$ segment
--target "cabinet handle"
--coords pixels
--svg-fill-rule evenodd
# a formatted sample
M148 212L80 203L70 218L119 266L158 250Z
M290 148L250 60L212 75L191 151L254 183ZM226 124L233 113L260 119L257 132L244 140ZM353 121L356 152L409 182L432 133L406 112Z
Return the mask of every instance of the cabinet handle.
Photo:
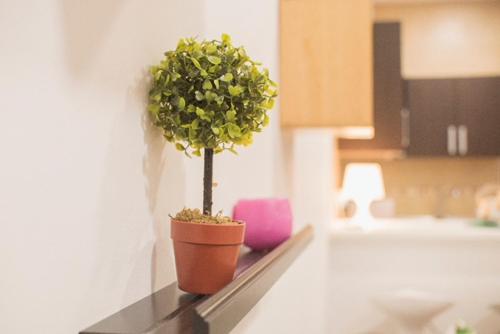
M410 144L410 112L407 108L403 108L400 113L401 121L401 146L404 148L408 148Z
M466 126L462 125L461 124L458 128L458 150L460 155L466 155L468 150L468 131Z
M457 151L457 130L455 125L449 125L447 129L447 146L448 154L451 155L456 155Z

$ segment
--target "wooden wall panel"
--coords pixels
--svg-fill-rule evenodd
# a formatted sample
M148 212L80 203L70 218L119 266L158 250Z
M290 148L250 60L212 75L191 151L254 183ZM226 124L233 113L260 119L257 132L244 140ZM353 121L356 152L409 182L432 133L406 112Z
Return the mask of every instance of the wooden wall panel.
M371 0L281 0L280 18L281 50L280 60L281 68L281 118L283 126L296 127L328 127L373 126L372 10L373 6Z

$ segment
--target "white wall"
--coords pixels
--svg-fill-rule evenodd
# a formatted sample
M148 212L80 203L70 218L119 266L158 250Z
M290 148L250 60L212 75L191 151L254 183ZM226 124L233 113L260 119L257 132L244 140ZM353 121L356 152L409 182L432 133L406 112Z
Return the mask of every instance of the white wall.
M235 44L244 45L251 56L263 62L270 70L272 78L278 79L278 0L239 1L215 0L79 1L75 0L25 1L4 0L0 2L0 221L0 329L8 334L41 333L74 333L175 280L175 272L169 238L168 213L174 213L184 205L197 207L201 206L202 160L185 158L162 140L160 132L151 127L145 114L148 66L158 61L164 51L174 47L179 37L192 36L215 38L223 31L231 34ZM289 180L296 178L301 186L318 170L313 162L297 169L302 163L301 156L293 161L294 151L310 153L309 160L325 153L319 164L330 158L332 141L328 136L320 140L325 150L311 151L308 137L296 147L290 135L285 145L280 132L278 108L274 108L270 127L256 136L254 146L240 149L239 157L226 153L215 158L215 179L220 184L214 193L214 210L222 209L228 214L238 198L282 196L293 192ZM286 328L289 333L322 333L321 286L322 246L314 243L238 328L238 332L278 333ZM297 212L297 228L307 220L324 223L325 219L307 215L307 201L318 199L313 187L325 185L324 179L318 178L304 191L295 188L294 206ZM316 291L311 294L304 291L297 300L289 297L293 290L304 289L304 279L310 279ZM328 163L320 170L331 176ZM279 327L278 318L288 322L286 327Z
M168 232L168 214L182 207L186 190L183 158L164 143L159 132L151 128L144 115L147 90L146 68L159 60L165 50L174 47L179 37L197 35L204 28L203 1L152 0L142 1L100 0L0 1L0 246L0 326L2 333L16 334L37 333L66 334L76 332L174 280L175 276Z

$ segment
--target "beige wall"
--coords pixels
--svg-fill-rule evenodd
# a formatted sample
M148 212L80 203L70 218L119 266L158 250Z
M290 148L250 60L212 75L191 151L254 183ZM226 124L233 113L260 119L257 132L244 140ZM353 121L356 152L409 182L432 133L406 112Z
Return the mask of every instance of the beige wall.
M495 183L500 184L500 159L485 158L477 159L469 158L465 159L439 158L428 159L420 158L410 158L412 159L394 160L390 161L386 160L373 161L381 164L387 197L394 199L396 206L396 214L400 216L411 215L430 215L475 216L475 194L479 187L488 183ZM346 164L353 160L341 160L341 170L343 171Z
M500 1L468 2L457 2L430 4L380 4L376 6L375 15L377 21L402 21L402 68L403 76L407 78L438 77L454 77L500 75Z

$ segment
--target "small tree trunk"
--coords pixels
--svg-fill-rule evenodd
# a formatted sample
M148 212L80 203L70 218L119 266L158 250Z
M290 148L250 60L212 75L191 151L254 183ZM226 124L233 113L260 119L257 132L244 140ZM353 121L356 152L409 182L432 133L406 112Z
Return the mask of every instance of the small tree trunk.
M204 151L204 175L203 184L204 182L203 189L203 213L206 215L212 215L212 196L213 174L213 149L205 148Z

